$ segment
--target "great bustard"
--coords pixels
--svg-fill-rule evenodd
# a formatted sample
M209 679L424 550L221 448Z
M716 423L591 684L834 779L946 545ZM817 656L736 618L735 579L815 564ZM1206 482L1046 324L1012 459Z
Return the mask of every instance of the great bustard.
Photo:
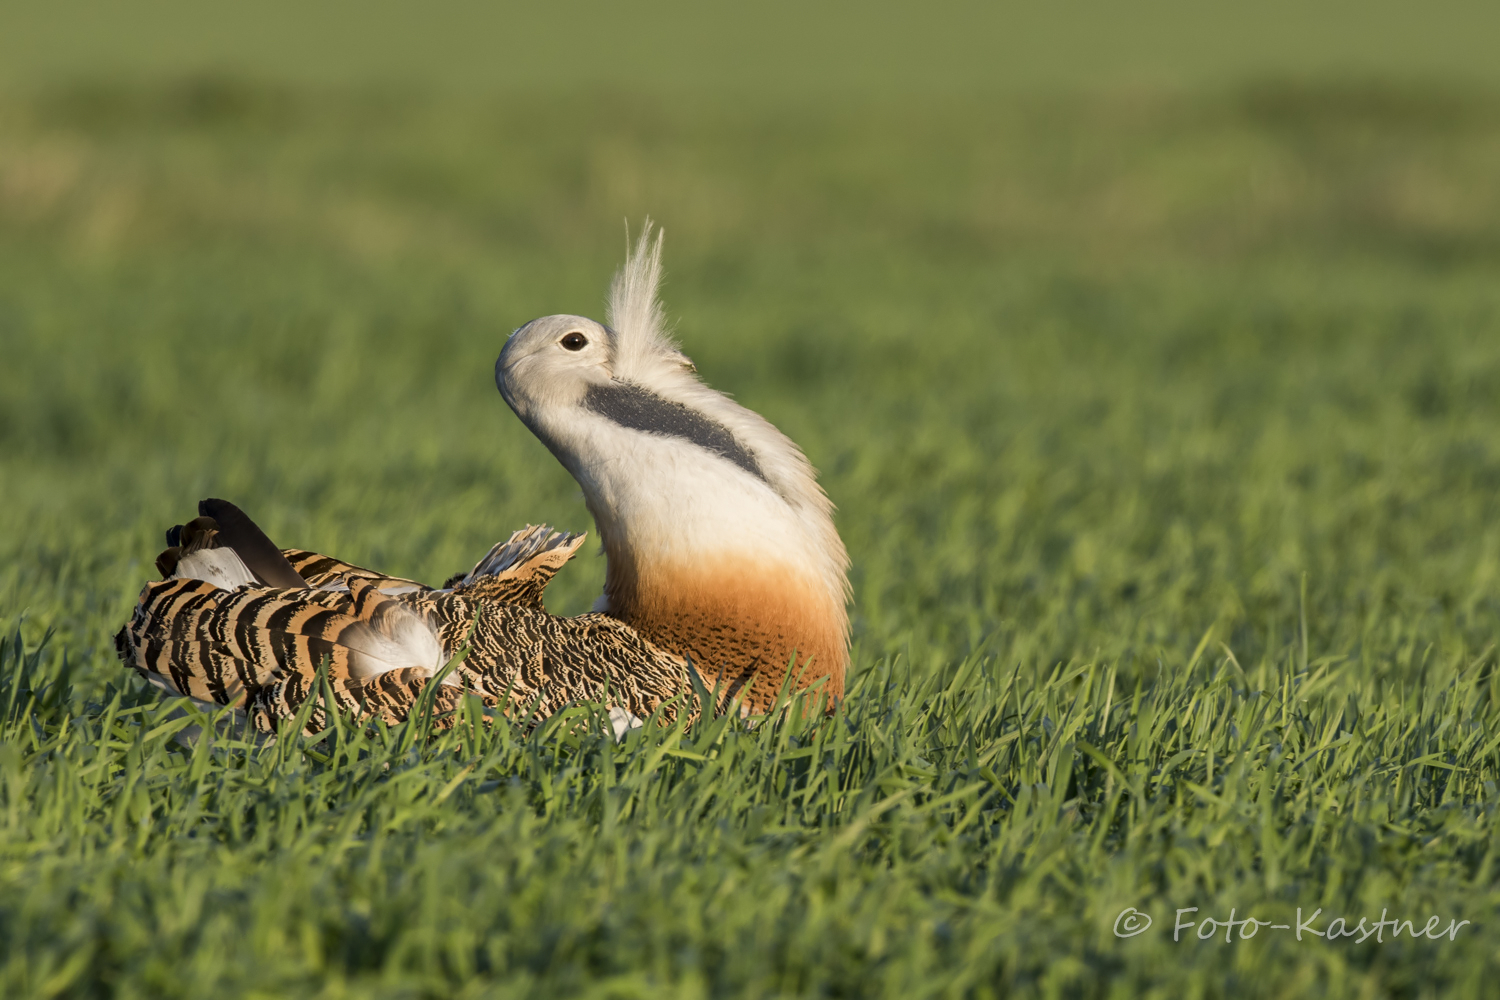
M372 572L304 550L280 550L232 503L204 500L198 519L172 530L158 566L167 579L150 583L116 641L121 658L155 684L205 702L242 707L261 730L293 715L308 697L321 698L316 672L326 662L331 691L343 709L404 719L428 681L463 648L468 652L433 694L438 711L453 709L466 691L503 711L527 706L542 715L575 700L608 697L619 720L644 717L689 691L689 662L722 706L738 695L747 711L765 710L785 684L818 687L831 703L842 696L848 642L848 558L832 520L832 507L800 449L766 420L708 386L668 336L658 298L661 241L647 227L611 286L607 325L569 314L539 318L513 332L496 362L496 383L507 403L578 481L601 536L607 563L605 589L592 613L566 619L547 614L541 591L584 539L531 526L494 548L474 569L437 589Z

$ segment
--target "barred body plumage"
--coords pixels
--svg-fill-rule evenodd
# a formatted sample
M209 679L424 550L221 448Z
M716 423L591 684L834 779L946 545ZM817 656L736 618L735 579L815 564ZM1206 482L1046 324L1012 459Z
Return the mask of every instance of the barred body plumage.
M307 725L313 731L326 725L318 673L324 668L334 703L342 710L395 723L405 719L424 690L451 660L459 658L432 694L439 727L467 693L509 716L544 717L580 699L599 698L641 720L659 710L668 719L692 699L685 661L652 645L626 624L599 613L567 618L547 614L541 600L545 586L584 540L531 525L491 551L477 566L440 589L377 573L312 552L290 548L282 553L308 586L305 590L244 585L232 590L195 578L171 578L146 585L130 621L115 638L120 658L154 683L207 704L241 708L259 731L275 731L279 720L293 717L310 696L317 701ZM401 662L426 656L433 662L415 664Z

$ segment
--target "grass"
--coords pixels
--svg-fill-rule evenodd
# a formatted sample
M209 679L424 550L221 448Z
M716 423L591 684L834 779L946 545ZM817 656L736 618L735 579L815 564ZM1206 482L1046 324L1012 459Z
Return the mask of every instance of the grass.
M1214 94L787 106L579 94L438 103L375 91L315 92L203 78L166 86L77 86L0 100L0 614L0 992L7 996L620 996L653 995L1484 996L1497 971L1494 815L1500 766L1500 199L1500 102L1462 92L1380 85L1264 85ZM616 746L587 705L532 732L462 727L430 742L422 724L251 747L226 736L187 744L176 705L121 670L110 646L169 526L205 494L235 498L281 541L437 581L528 520L589 527L576 487L497 399L489 369L508 330L549 311L597 313L629 219L650 213L667 227L668 306L705 377L779 423L821 468L854 560L855 675L838 717L646 730ZM1251 940L1171 940L1177 909L1194 919L1321 917L1470 920L1449 939L1321 939L1262 928ZM554 583L553 609L579 612L598 590L603 566L586 556ZM1126 906L1155 918L1140 937L1112 933Z

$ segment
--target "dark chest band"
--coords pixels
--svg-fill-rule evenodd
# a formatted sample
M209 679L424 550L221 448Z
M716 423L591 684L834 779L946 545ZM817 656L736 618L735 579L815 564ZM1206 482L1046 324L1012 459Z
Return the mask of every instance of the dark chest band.
M588 389L583 400L585 407L626 428L685 439L732 462L769 485L769 482L752 454L742 446L726 428L687 406L663 398L637 385L624 382L615 382L605 386L593 386Z

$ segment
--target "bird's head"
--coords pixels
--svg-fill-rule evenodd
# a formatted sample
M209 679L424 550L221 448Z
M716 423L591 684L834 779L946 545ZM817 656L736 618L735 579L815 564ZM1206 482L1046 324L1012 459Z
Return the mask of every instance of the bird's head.
M509 338L497 361L495 370L496 384L508 405L533 430L541 433L538 423L549 424L582 405L590 389L607 386L614 381L612 373L615 335L611 329L591 319L572 315L551 315L534 320L517 329Z

